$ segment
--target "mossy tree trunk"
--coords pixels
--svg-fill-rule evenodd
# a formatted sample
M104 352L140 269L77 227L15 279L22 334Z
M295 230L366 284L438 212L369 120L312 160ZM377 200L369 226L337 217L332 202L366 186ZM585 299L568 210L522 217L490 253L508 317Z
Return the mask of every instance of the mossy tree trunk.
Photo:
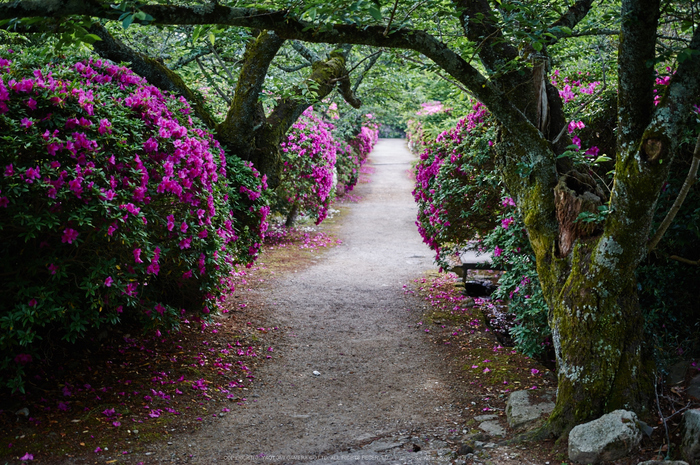
M546 292L551 306L550 325L557 358L558 382L557 405L549 420L545 433L559 435L567 432L574 425L619 408L630 409L641 415L646 413L652 386L653 364L643 348L643 322L636 293L636 282L633 275L611 280L609 269L598 264L591 249L594 244L578 242L570 256L571 268L564 284Z

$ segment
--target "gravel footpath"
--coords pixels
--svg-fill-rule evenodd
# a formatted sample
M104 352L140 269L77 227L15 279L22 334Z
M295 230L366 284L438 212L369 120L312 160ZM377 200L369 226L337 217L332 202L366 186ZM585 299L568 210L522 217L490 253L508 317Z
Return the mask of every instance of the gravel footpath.
M416 298L404 292L404 286L433 266L431 251L423 244L415 226L416 207L411 194L413 183L408 174L413 157L401 139L381 139L371 154L371 166L376 170L369 184L360 184L353 193L363 196L362 202L350 204L339 234L343 244L325 253L323 260L304 270L281 277L265 297L273 323L286 330L275 348L275 359L258 371L258 385L251 393L252 402L190 436L184 436L145 459L151 461L206 463L336 463L450 463L448 437L464 422L448 387L449 369L430 342L411 326L415 317L410 307L419 305Z

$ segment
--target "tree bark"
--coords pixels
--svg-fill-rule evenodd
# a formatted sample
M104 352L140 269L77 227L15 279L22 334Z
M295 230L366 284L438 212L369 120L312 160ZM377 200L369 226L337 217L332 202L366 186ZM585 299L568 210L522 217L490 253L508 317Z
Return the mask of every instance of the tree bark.
M285 223L285 227L290 228L292 228L295 224L298 216L299 210L299 206L297 202L295 202L292 206L287 216Z
M633 410L640 415L647 413L653 381L653 360L643 348L643 331L644 323L636 292L636 280L632 274L624 281L610 279L609 268L602 266L599 257L594 256L594 244L579 241L569 258L572 262L571 270L563 285L545 289L545 295L552 308L549 320L557 360L558 386L556 408L550 416L544 432L557 436L566 435L573 426L617 409Z

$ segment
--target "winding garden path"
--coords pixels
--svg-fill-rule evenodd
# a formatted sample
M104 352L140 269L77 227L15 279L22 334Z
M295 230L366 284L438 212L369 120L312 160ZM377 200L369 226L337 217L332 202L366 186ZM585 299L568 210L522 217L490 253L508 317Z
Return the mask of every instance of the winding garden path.
M286 330L275 350L276 360L264 365L259 373L258 386L251 394L255 401L243 409L236 409L215 426L204 428L193 437L168 449L168 455L197 463L359 463L434 463L427 453L399 459L396 452L397 441L453 429L461 417L447 386L449 369L428 340L415 329L415 306L419 301L406 293L403 286L433 266L431 251L423 244L415 226L416 207L411 194L413 184L408 173L412 156L401 139L382 139L371 154L371 165L375 170L371 183L359 185L354 193L362 195L363 201L349 206L349 213L344 216L339 236L344 243L326 253L323 260L303 271L279 279L271 293L264 296L275 324Z

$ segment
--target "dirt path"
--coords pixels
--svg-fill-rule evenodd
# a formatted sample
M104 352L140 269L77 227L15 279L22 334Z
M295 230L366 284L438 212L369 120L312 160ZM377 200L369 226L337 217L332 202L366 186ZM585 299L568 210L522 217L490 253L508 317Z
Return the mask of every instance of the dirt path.
M461 423L458 410L446 386L448 369L428 341L411 327L410 296L405 295L403 286L432 266L432 252L423 244L414 224L416 208L411 195L412 183L407 173L412 157L401 139L386 139L379 142L372 154L372 165L375 169L371 183L356 187L363 200L350 206L350 212L344 219L340 234L343 244L326 254L323 261L303 271L279 280L267 299L275 323L287 331L277 345L276 353L285 355L264 366L258 376L259 385L252 394L255 401L245 409L236 409L215 427L205 428L167 454L174 458L192 455L189 461L200 463L358 463L394 463L384 451L391 450L395 439L425 434L456 427L455 422ZM432 463L427 454L420 454L410 461L396 457L397 463ZM357 449L370 443L371 448Z

